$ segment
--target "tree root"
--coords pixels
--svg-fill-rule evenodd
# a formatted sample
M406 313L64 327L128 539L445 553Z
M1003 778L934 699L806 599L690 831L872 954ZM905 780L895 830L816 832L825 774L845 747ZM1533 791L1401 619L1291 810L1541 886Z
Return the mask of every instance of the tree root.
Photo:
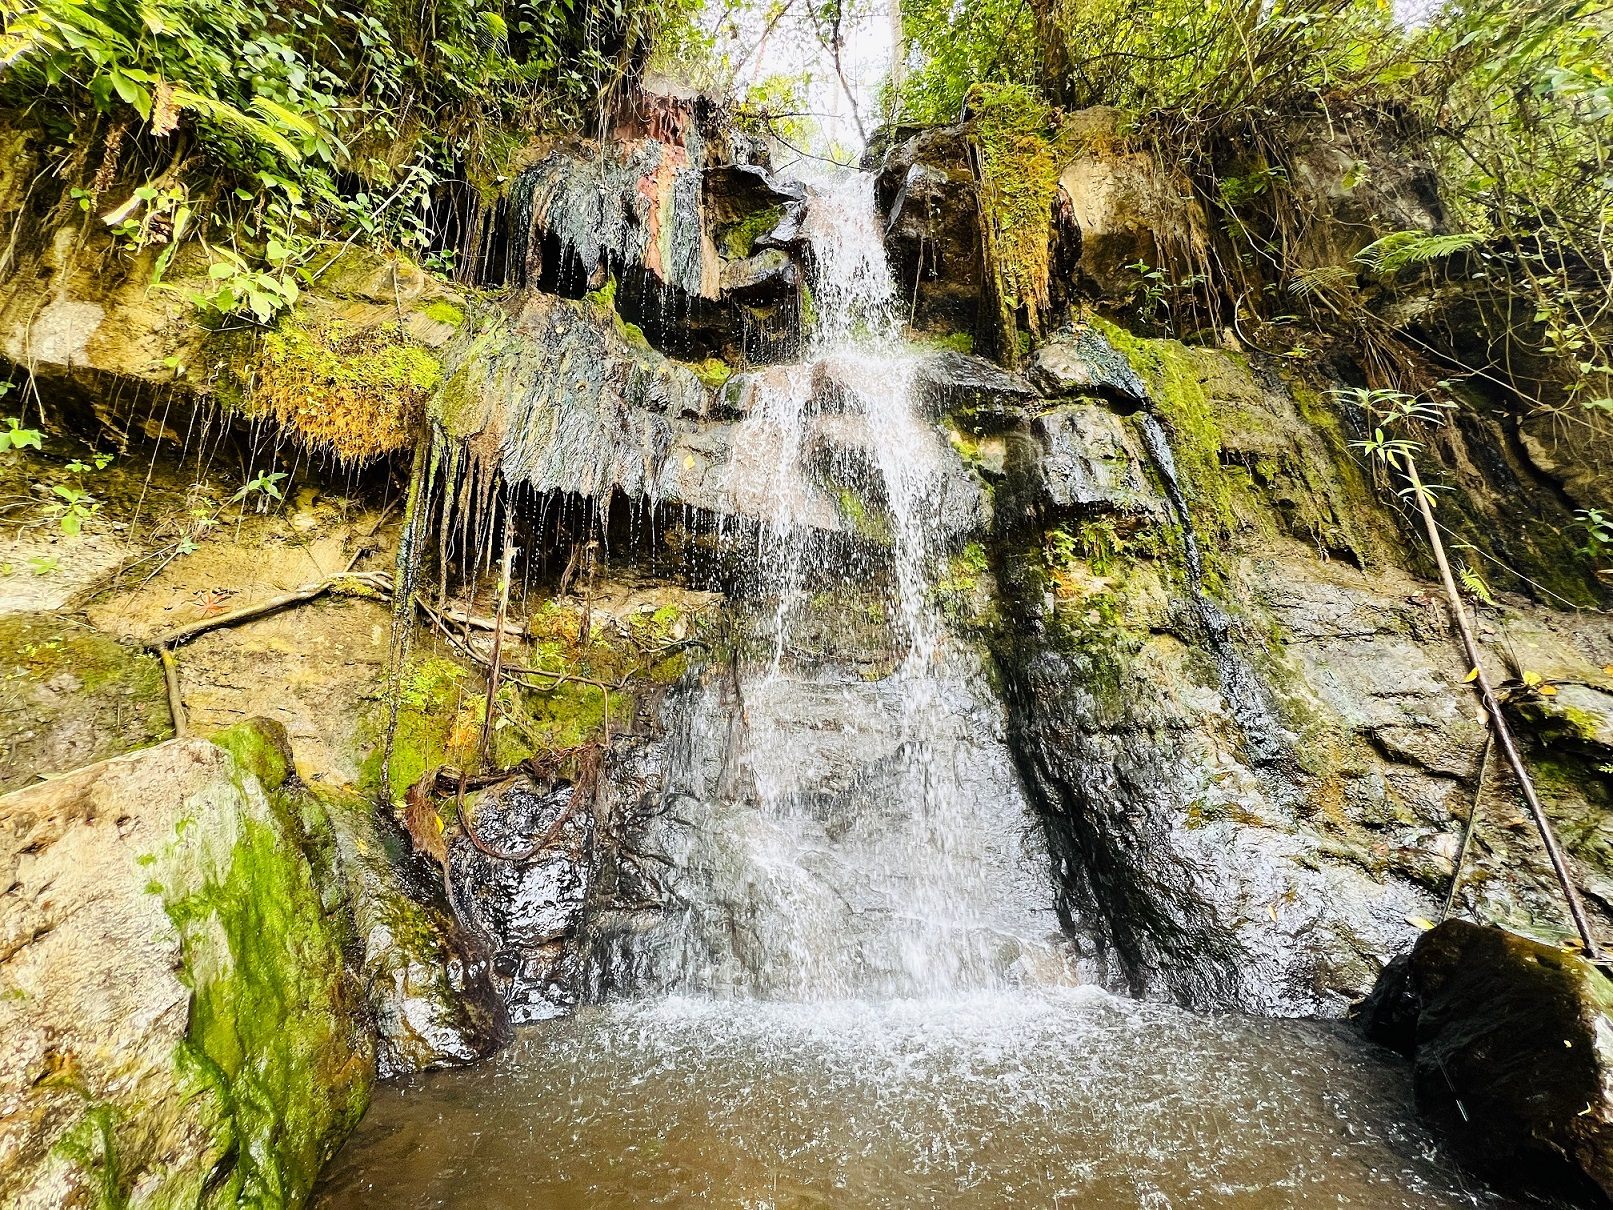
M146 644L148 650L170 650L214 630L242 624L312 600L329 593L349 593L353 595L376 595L390 593L391 577L381 572L343 572L326 579L257 603L188 624Z

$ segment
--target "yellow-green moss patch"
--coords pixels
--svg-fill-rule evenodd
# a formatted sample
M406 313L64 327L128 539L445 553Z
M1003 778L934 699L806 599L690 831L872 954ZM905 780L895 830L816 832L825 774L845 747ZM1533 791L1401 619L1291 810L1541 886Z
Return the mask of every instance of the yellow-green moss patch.
M412 343L397 327L386 325L355 329L335 318L309 323L290 317L265 337L259 350L250 399L253 412L272 418L314 447L328 450L344 462L363 461L410 446L419 430L425 397L441 379L441 365L430 352Z

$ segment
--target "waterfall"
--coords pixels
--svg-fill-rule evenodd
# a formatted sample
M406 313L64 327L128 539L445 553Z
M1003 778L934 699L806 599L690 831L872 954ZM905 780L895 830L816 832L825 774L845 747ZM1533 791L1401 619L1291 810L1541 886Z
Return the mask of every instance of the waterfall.
M935 520L942 460L951 456L936 426L921 417L914 385L921 354L904 341L869 175L850 171L813 179L804 230L810 242L817 321L800 364L771 367L756 376L736 444L731 492L764 520L749 551L758 593L757 646L765 655L679 689L667 709L671 744L655 841L664 857L672 907L648 934L629 936L615 955L617 986L800 1000L928 996L1064 978L1063 948L1052 916L1047 861L1003 744L1001 710L985 687L976 656L948 632L931 589L941 551ZM887 674L872 678L794 658L793 640L826 582L883 613L891 658ZM859 462L867 504L884 522L880 556L860 559L822 536L823 492L808 469L810 447L830 429Z

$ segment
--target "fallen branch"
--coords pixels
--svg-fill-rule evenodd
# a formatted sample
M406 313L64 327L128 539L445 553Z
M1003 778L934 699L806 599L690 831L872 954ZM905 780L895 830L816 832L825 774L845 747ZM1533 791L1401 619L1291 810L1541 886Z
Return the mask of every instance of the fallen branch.
M242 624L312 600L329 593L346 591L361 595L360 588L377 593L386 593L391 591L391 577L381 572L344 572L293 591L186 625L146 644L147 650L170 650L211 631Z
M605 692L625 692L630 685L631 676L613 684L579 675L517 665L501 662L502 673L516 678L529 677L545 677L557 683L573 683L597 688ZM490 658L474 648L450 627L449 622L463 622L463 617L457 617L446 611L440 611L418 596L415 604L437 628L457 651L484 667L490 666Z
M1470 674L1481 697L1494 736L1514 774L1533 818L1586 954L1594 963L1601 960L1600 950L1593 935L1567 861L1535 789L1533 781L1515 743L1501 706L1484 669L1481 654L1471 629L1464 604L1455 583L1427 494L1413 458L1405 456L1403 469L1417 504L1432 548L1453 619L1472 670Z
M1471 807L1465 823L1457 855L1454 860L1451 884L1437 922L1443 922L1449 915L1455 902L1461 881L1462 871L1473 840L1476 834L1477 819L1480 808L1493 747L1494 732L1487 730Z
M165 645L157 648L157 654L163 668L166 693L175 739L187 738L188 730L187 720L182 701L177 662L170 648Z

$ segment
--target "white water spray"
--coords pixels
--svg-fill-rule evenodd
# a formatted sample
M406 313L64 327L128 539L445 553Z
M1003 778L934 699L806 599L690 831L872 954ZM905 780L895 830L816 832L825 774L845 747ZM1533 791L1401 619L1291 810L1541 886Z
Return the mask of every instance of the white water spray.
M693 692L679 724L688 745L672 763L666 793L679 822L662 834L678 907L651 941L655 981L678 990L800 1000L929 996L1065 977L1043 854L1002 743L1000 709L981 686L974 656L947 633L931 587L942 552L937 518L949 450L917 406L920 353L902 339L895 294L868 174L844 172L812 181L804 231L811 245L816 323L801 364L766 368L751 382L747 418L738 428L729 490L735 512L762 517L751 555L764 608L760 624L771 657L736 674L732 687ZM821 593L837 587L849 609L879 610L891 658L885 675L869 679L835 663L798 659L802 628L825 625ZM878 531L856 543L825 536L840 520L824 479L825 447L855 463L859 516Z

